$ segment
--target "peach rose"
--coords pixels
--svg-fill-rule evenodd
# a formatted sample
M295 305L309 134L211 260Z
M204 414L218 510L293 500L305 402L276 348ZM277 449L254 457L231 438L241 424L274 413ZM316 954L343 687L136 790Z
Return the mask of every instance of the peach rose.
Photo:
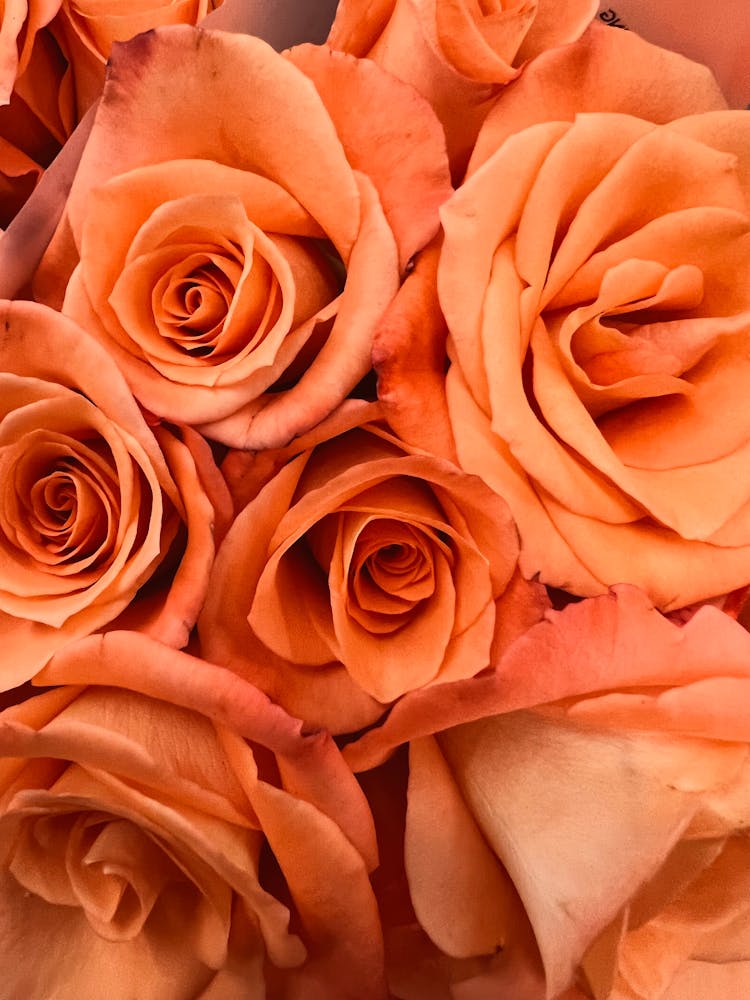
M137 399L153 413L171 420L187 419L211 437L236 447L258 448L282 445L326 416L369 371L373 329L396 292L409 259L438 229L437 207L451 192L439 123L420 96L370 63L306 45L283 58L257 38L176 27L157 31L116 49L105 93L70 194L62 225L43 265L41 284L59 285L75 269L65 291L63 308L104 344L123 371ZM253 88L238 88L235 81L253 78ZM45 301L60 301L47 287Z
M455 173L461 174L482 121L502 87L518 75L521 65L545 51L568 43L579 37L596 13L597 0L570 0L562 5L546 0L387 0L364 3L360 0L341 0L327 42L334 48L374 60L390 72L415 86L432 104L445 129Z
M504 88L481 127L468 170L474 173L509 137L533 125L560 120L572 121L578 113L607 111L635 115L660 124L700 111L727 110L726 102L709 70L676 54L647 43L632 33L614 30L594 23L572 44L545 51L526 66L522 74ZM378 398L382 403L388 421L401 439L456 462L456 452L445 395L446 348L447 330L437 294L437 279L443 232L415 259L415 264L376 332L372 356L378 379ZM428 423L423 416L427 409L432 416Z
M505 996L498 986L509 972L530 990L517 995L584 1000L705 1000L709 997L742 997L750 984L748 811L750 635L714 607L705 607L681 628L662 617L636 588L622 587L615 593L568 606L518 639L501 660L494 678L463 683L420 714L424 735L410 743L404 863L416 917L440 956L424 963L424 975L441 966L457 997ZM407 924L396 937L417 969L431 951ZM394 717L368 738L382 756L398 736ZM522 928L529 919L539 949L530 946Z
M0 714L0 948L6 997L107 1000L275 996L280 1000L385 999L381 933L367 869L375 863L372 822L359 787L327 734L302 735L301 726L236 676L135 633L115 632L70 645L46 669L43 682L64 684Z
M750 411L746 404L749 383L750 297L745 276L750 265L750 122L743 112L716 111L657 126L626 114L582 114L572 122L542 122L512 135L474 172L442 211L445 238L438 271L439 298L449 327L447 401L460 466L477 474L506 499L520 528L523 573L580 595L594 595L621 581L644 588L659 607L669 610L736 589L750 581Z
M226 489L205 442L193 432L148 427L118 370L102 348L68 319L40 305L20 301L1 304L0 369L3 388L0 399L0 637L4 650L0 687L9 689L33 676L60 646L105 625L130 606L138 592L159 570L165 577L145 604L141 624L170 645L184 646L202 603L214 550L214 531L228 515Z
M290 712L334 732L352 732L375 721L390 704L408 692L476 674L530 621L540 617L538 592L516 575L517 538L505 504L476 478L465 475L451 464L402 445L384 426L366 419L378 417L370 405L339 413L309 441L302 440L280 457L280 468L237 516L218 554L199 628L201 650L208 659L226 665L259 686ZM247 480L258 482L252 456L234 455ZM263 480L268 454L257 459Z

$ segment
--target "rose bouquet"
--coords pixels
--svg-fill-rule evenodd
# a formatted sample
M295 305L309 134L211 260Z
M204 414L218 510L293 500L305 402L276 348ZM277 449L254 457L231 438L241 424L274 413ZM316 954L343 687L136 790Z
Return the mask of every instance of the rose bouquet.
M635 0L618 11L587 0L382 0L138 3L7 0L0 25L0 637L0 1000L740 1000L750 994L750 134L748 63L715 48L713 27L690 31ZM748 12L726 5L739 55L750 36Z

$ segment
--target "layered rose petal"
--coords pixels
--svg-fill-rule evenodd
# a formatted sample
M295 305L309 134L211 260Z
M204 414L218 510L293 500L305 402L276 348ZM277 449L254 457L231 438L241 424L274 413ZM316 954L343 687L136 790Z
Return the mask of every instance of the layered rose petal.
M31 195L45 170L56 156L75 125L73 95L64 83L68 64L54 36L51 22L59 6L58 0L35 0L31 4L10 2L4 5L0 27L0 227L7 228ZM25 280L31 271L27 266Z
M740 406L731 421L714 420L729 374L740 381L750 314L742 280L750 250L742 116L729 112L699 116L659 128L630 116L583 115L573 124L540 124L512 136L470 179L444 210L445 238L439 272L440 299L449 325L449 351L454 363L447 377L448 404L460 462L506 496L520 523L523 571L580 594L598 592L607 584L628 580L645 588L663 608L672 608L739 587L746 582L748 429ZM728 136L730 118L737 126L734 145Z
M566 997L574 975L580 987L575 997L638 1000L675 993L683 979L691 983L689 996L708 996L713 981L709 963L748 960L746 870L747 789L749 720L744 693L748 683L748 634L725 614L707 606L681 627L660 616L638 591L623 587L617 594L572 605L527 632L501 659L495 676L431 691L433 705L402 699L387 722L360 741L384 749L409 710L420 713L426 737L411 743L405 851L407 876L418 921L443 954L484 956L484 977L495 967L493 932L505 945L504 959L533 975L534 956L515 933L514 891L518 892L539 946L549 997ZM483 895L485 888L511 876L514 888ZM472 997L471 969L443 974L459 977ZM459 901L469 890L474 904L463 908ZM438 834L435 816L445 821Z
M473 0L398 0L362 5L353 0L340 2L327 43L333 47L373 60L413 86L431 102L445 129L454 176L461 176L480 125L504 85L516 77L523 62L580 36L596 11L596 5L586 0L567 4L564 10L548 2L478 3Z
M376 424L348 429L343 418L308 449L279 468L238 515L222 547L199 632L204 654L258 683L273 698L311 722L339 732L356 730L378 718L385 706L413 690L473 675L487 666L491 650L514 634L513 620L533 620L538 611L534 588L521 586L515 603L515 534L500 501L448 463L408 449ZM514 609L506 622L503 609L506 594ZM269 475L262 465L245 476ZM360 422L370 414L366 405L360 407Z
M33 0L28 4L19 0L9 0L3 6L2 19L0 23L0 103L8 105L18 77L23 75L28 67L37 33L51 21L60 7L60 0Z
M727 103L710 70L667 49L650 44L634 32L614 30L594 21L574 44L553 48L539 55L525 68L522 74L505 88L486 118L473 151L468 172L472 173L496 151L505 139L531 125L546 121L571 120L578 114L604 111L634 114L646 120L662 124L683 116L727 108Z
M195 424L221 418L263 393L316 338L317 315L338 292L334 270L316 245L321 229L284 190L263 178L204 161L177 161L137 170L98 189L84 231L81 262L68 288L64 309L84 322L113 354L145 406L174 420L189 411ZM237 196L198 194L210 187L237 189ZM263 228L278 224L289 236L266 235Z
M332 745L300 735L300 725L233 676L228 700L212 680L218 669L133 633L112 633L93 646L91 639L69 647L51 666L55 682L91 674L121 687L62 687L7 711L0 722L0 823L13 835L4 841L2 909L6 960L20 948L22 927L65 940L64 956L37 962L33 984L27 976L28 963L14 962L12 987L37 998L55 992L67 997L99 980L116 996L146 996L219 994L241 986L244 996L265 996L265 983L274 983L290 997L317 996L319 982L340 983L340 996L348 995L358 968L369 973L363 996L381 999L385 994L377 913L359 844L372 851L354 831L365 816L361 792ZM258 856L267 837L290 891L303 939L289 930L290 910L266 887ZM188 670L201 689L200 707L176 707L170 684ZM320 790L327 781L337 786L336 802ZM235 724L260 747L256 754L238 734ZM267 753L276 754L277 769L268 765ZM229 718L221 704L233 705L232 724ZM185 753L185 747L200 747L200 754ZM138 660L141 672L129 669Z
M355 169L371 176L399 249L399 266L402 272L411 259L435 234L435 213L445 199L449 183L444 152L445 140L438 119L424 113L424 103L417 92L398 80L382 74L373 64L318 46L297 46L288 53L288 58L312 80L332 119L349 161ZM360 113L363 105L369 109L366 118ZM408 135L404 133L405 120L409 123ZM399 108L398 116L393 113L394 105Z
M227 491L218 481L205 490L200 477L210 478L213 461L191 440L193 451L169 430L159 429L160 444L148 428L122 378L106 354L72 322L43 307L27 303L6 303L2 345L2 403L0 407L0 549L3 555L0 576L0 624L7 651L1 684L9 688L31 677L60 646L113 620L130 605L137 593L167 559L175 576L174 589L167 586L155 601L153 630L165 641L183 646L203 601L214 550L213 526ZM182 521L188 524L186 537L178 537Z
M436 279L441 241L438 237L419 255L414 266L379 326L373 346L373 364L378 377L378 396L390 425L402 440L452 461L456 460L455 449L445 391L445 349L447 329L438 299ZM432 418L427 423L423 416L427 408Z

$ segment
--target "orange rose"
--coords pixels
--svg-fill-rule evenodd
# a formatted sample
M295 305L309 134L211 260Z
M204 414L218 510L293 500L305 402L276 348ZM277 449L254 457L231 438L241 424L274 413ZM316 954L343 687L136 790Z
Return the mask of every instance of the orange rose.
M750 411L746 405L750 376L750 294L745 278L750 262L750 123L744 113L726 111L693 116L659 127L628 115L588 114L569 122L540 123L509 137L470 177L442 212L445 236L438 273L439 298L449 327L447 399L460 465L481 477L507 500L520 528L523 573L581 595L593 595L620 581L638 584L665 610L737 589L750 580Z
M676 54L647 43L630 32L616 31L594 22L577 42L545 52L528 64L521 75L504 88L484 122L473 151L469 172L476 170L511 136L533 125L560 120L572 121L579 112L620 112L660 123L700 111L726 110L726 102L709 70ZM437 294L437 278L442 242L442 232L416 259L415 264L376 332L372 357L378 377L378 395L390 424L401 439L456 462L457 457L445 395L446 348L447 330ZM432 414L429 422L424 421L425 410Z
M569 43L580 36L597 11L597 0L570 0L562 6L549 0L489 0L379 0L365 4L358 0L341 0L327 44L361 57L367 56L420 91L432 104L445 128L452 165L460 175L482 121L502 87L517 76L523 63L548 49Z
M202 603L214 550L213 530L226 514L226 490L206 444L192 431L149 430L120 373L103 350L68 319L38 304L6 301L1 308L3 334L0 340L0 483L0 637L4 650L0 687L9 689L33 676L59 647L112 621L130 605L139 590L162 567L169 575L145 604L141 624L170 645L184 646Z
M55 284L76 268L65 291L64 309L99 339L121 367L136 397L154 414L173 420L188 419L208 435L236 447L258 448L282 445L326 416L369 371L373 330L396 292L409 259L437 231L437 208L450 191L440 126L421 97L371 64L307 45L283 58L257 38L177 27L154 32L116 50L105 94L72 188L63 221L42 273ZM361 110L383 107L377 127ZM236 80L253 78L253 88L237 88Z
M63 83L68 64L57 43L50 24L60 5L60 0L33 0L29 3L8 0L3 4L0 25L0 227L6 228L31 193L42 173L58 152L74 125L73 95Z
M409 710L426 735L411 742L405 831L405 867L416 917L441 955L446 980L464 980L455 995L471 997L506 995L499 987L510 968L513 982L531 984L543 970L543 981L528 996L607 1000L690 1000L743 995L750 985L748 808L750 635L715 607L704 607L682 628L663 618L635 588L623 587L616 593L572 605L529 630L505 653L494 676L462 683L418 711L405 698L385 724L369 736L370 763L388 753ZM423 941L406 925L396 937L403 951L413 937L413 968L426 956L424 976L439 967ZM540 954L527 941L522 928L530 921Z
M331 997L384 1000L381 933L367 869L375 863L372 822L359 787L327 734L302 735L300 724L232 674L133 633L115 632L71 645L45 671L44 682L65 684L0 714L0 942L4 994L9 997L112 1000L275 996L287 1000L326 1000Z
M238 515L219 552L199 626L201 648L208 659L224 664L256 684L292 713L334 732L352 732L375 721L389 705L407 692L478 674L513 636L540 613L536 590L516 576L516 532L502 499L449 463L404 446L378 423L365 423L356 404L347 425L346 410L315 434L318 441L301 441L281 457L288 460ZM253 464L253 457L237 456L240 466ZM363 417L377 416L365 403Z

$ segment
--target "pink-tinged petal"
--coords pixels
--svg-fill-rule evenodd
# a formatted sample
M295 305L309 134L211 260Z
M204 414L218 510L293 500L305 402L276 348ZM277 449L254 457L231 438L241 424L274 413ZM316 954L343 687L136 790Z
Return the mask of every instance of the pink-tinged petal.
M143 35L114 50L107 87L67 205L74 233L78 234L85 215L87 192L112 176L149 163L188 158L206 158L261 173L276 179L314 216L342 255L347 257L359 227L358 192L333 125L310 81L286 60L282 60L260 39L179 26ZM252 102L234 83L252 72L254 81ZM212 88L226 95L219 110L206 93L205 80L212 79ZM269 113L278 126L290 116L296 126L294 135L269 127ZM183 124L188 118L204 123L187 140ZM317 153L304 159L289 154L301 144ZM138 142L122 117L126 107L129 120L138 121ZM152 99L156 87L162 95L157 109Z
M492 714L510 712L598 693L655 688L654 698L662 689L706 682L711 678L736 678L746 684L750 675L750 635L732 619L717 609L706 605L681 628L659 613L641 591L629 586L615 587L610 594L569 605L564 611L547 611L546 620L532 627L506 650L493 671L471 680L411 693L395 705L382 725L345 748L344 755L354 770L367 769L382 761L399 743ZM701 701L692 703L691 731L704 738L723 739L723 720ZM741 725L742 708L735 713Z
M490 654L490 663L498 663L508 648L530 628L542 621L551 606L550 598L546 587L537 581L526 580L517 568L508 585L500 597L496 600L495 611L495 626L493 642Z
M100 684L127 689L198 711L243 735L246 739L254 739L278 753L294 756L299 742L309 738L302 735L303 723L290 717L259 690L227 670L163 645L140 633L111 632L89 637L66 647L34 679L39 684Z

